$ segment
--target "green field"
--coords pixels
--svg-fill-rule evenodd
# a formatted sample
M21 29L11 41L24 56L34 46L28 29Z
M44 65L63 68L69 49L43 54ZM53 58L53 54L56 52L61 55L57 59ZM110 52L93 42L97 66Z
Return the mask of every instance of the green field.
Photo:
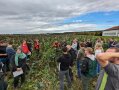
M23 39L31 40L35 40L33 39L38 38L40 42L41 45L40 56L39 58L36 58L36 54L34 51L32 54L30 61L29 61L31 69L30 70L29 74L27 75L25 84L18 90L59 90L59 81L58 76L57 65L56 60L57 58L61 53L60 49L59 52L56 53L54 48L52 48L52 44L55 40L59 41L66 40L68 44L71 44L71 41L75 38L76 38L80 41L84 41L88 39L91 39L92 42L95 43L95 40L100 37L101 38L104 40L104 49L107 49L107 44L109 37L91 36L70 34L66 34L64 35L2 35L0 36L0 40L4 40L7 41L12 40L14 43L14 48L18 47L21 43ZM77 78L76 65L75 65L73 69L74 75L74 81L71 90L81 90L81 83L79 79ZM12 83L13 81L12 76L8 75L7 79L9 84L8 89L9 90L13 90ZM95 86L96 80L96 78L94 78L94 79L91 84L91 85ZM118 40L119 40L119 38L115 37L111 37ZM64 87L67 89L65 90L70 90L66 88L68 87Z

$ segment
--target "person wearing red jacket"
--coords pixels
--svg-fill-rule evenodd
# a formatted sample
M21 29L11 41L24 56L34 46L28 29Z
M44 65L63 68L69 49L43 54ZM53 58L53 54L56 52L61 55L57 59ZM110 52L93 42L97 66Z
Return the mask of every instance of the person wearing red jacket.
M34 41L34 49L36 52L38 57L39 57L40 45L39 41L40 40L36 39Z
M60 43L57 41L56 40L53 44L53 47L58 48L60 47Z
M23 53L26 54L27 58L27 63L26 64L27 70L31 70L30 69L28 61L30 59L31 53L28 47L27 42L26 40L23 40L21 47Z
M22 51L22 52L26 54L30 53L29 49L28 48L26 40L23 40L22 47L21 45Z
M34 48L35 50L39 50L40 48L39 40L37 38L34 42Z

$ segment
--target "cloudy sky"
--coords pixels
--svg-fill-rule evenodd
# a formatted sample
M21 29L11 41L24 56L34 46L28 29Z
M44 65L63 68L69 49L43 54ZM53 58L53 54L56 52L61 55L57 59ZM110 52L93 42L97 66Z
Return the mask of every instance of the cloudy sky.
M5 33L18 33L22 34L27 33L54 33L52 32L58 33L63 32L82 31L89 31L102 30L110 27L119 25L119 0L0 0L0 34Z

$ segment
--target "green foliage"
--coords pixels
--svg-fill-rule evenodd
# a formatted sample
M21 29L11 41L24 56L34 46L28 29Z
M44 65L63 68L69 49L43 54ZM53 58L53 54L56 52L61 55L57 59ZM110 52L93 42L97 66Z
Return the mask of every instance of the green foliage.
M15 49L16 48L20 45L23 39L31 40L35 40L33 39L38 38L40 41L41 46L40 53L40 57L37 57L36 52L33 52L29 63L30 67L30 71L28 75L26 77L26 81L24 85L22 86L20 90L58 90L59 88L59 83L57 67L57 61L56 63L57 58L62 54L61 49L56 49L52 47L52 43L56 40L59 41L66 40L68 44L71 44L71 41L75 38L76 38L80 41L84 41L88 39L91 39L92 42L95 43L95 40L100 37L99 36L93 36L91 33L91 36L84 35L70 34L66 34L62 35L2 35L1 34L0 39L8 40L6 41L12 40L14 44ZM78 80L77 76L74 76L73 89L71 90L81 90L81 85L80 80ZM106 50L108 46L107 44L108 40L111 37L101 37L101 38L105 40L104 46L103 46L105 50ZM11 77L8 81L9 85L8 90L13 90L12 85L13 80ZM76 67L73 68L74 75L76 75ZM119 42L119 38L115 37L115 40L116 38ZM96 81L96 80L97 79L93 80ZM113 38L112 36L111 38ZM67 88L66 90L68 90ZM33 41L32 42L33 44Z

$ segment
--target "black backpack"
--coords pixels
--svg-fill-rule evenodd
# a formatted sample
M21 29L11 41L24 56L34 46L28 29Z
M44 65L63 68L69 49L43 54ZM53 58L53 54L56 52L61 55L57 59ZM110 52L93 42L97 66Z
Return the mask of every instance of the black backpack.
M81 73L85 75L87 74L89 70L89 66L88 59L86 56L83 60L82 59L80 65L81 69Z

